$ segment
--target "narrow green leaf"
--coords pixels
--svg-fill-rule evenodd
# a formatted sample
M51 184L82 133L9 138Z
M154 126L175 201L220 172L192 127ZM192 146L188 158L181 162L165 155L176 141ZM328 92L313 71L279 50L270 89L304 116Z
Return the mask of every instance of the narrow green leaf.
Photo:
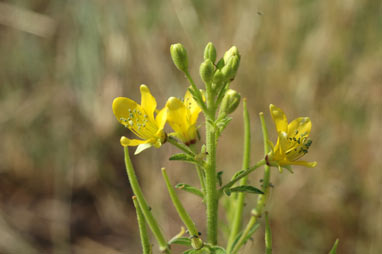
M195 254L196 252L195 251L197 250L193 249L191 249L184 251L183 254Z
M233 176L231 179L232 180L233 180L239 177L239 176L245 172L245 170L239 170L241 171L237 171Z
M245 237L243 243L245 244L255 231L259 228L260 224L259 223L255 223L252 228L248 231L248 233ZM238 242L241 237L243 232L240 232L236 237L232 245L232 249L234 249L234 248Z
M223 131L228 125L231 122L232 118L230 117L224 117L223 119L219 120L216 124L216 125L218 128L218 136L220 136L220 135Z
M219 186L222 186L222 177L223 171L219 171L218 173L217 171L217 179L219 183Z
M229 196L231 195L231 189L229 188L224 188L223 190L226 195Z
M336 251L339 243L339 239L337 238L332 248L329 253L330 254L336 254L337 252Z
M175 244L184 245L191 246L191 240L189 238L185 237L181 237L173 239L172 239L167 243L170 245Z
M193 249L186 250L186 251L182 253L184 254L210 254L211 252L207 250L204 249L206 248L203 248L199 250Z
M203 193L198 189L197 188L187 184L183 183L180 183L176 185L175 188L183 190L196 195L202 198L203 198Z
M175 154L170 157L169 160L174 160L185 161L193 163L197 163L197 161L191 156L187 154L183 153L177 153L179 154Z
M224 248L217 246L212 247L210 249L212 254L226 254L226 250Z
M230 189L231 192L244 192L258 194L264 194L264 192L257 188L252 186L247 185L243 185L241 186L235 187Z

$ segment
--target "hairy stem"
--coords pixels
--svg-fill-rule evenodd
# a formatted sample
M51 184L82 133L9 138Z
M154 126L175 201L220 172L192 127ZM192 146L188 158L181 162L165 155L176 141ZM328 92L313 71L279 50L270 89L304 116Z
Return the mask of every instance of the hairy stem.
M213 244L217 244L217 233L218 223L217 225L218 217L218 195L216 187L217 178L216 175L216 140L215 136L216 134L215 127L210 123L215 121L216 110L215 106L214 97L210 85L206 84L207 92L207 105L208 115L206 115L206 136L207 158L206 179L206 195L207 219L207 239L208 243Z

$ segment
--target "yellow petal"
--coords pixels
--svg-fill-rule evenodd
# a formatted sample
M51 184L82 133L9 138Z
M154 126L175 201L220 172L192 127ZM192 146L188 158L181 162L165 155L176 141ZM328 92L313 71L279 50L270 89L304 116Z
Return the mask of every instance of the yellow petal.
M277 147L280 152L282 156L283 155L284 156L287 150L288 146L288 138L287 133L282 131L283 132L279 132L278 145L277 143L276 145L276 149ZM277 145L279 146L278 148Z
M312 162L302 161L295 161L288 163L291 165L298 165L307 167L311 167L312 168L316 166L317 164L317 162L316 161Z
M162 130L163 129L167 119L167 113L168 109L165 107L162 109L161 109L157 115L155 120L159 130Z
M141 85L140 87L141 95L141 106L152 121L154 121L154 112L156 108L157 104L155 99L150 92L149 88L145 85Z
M180 133L186 132L188 129L190 124L189 121L189 111L182 102L178 99L174 97L170 97L172 98L169 98L166 104L167 110L168 108L167 115L167 120L170 125L175 132Z
M288 126L288 136L291 137L295 137L297 138L302 136L307 137L309 136L311 129L312 125L309 117L299 117L291 122Z
M191 93L187 90L185 95L184 98L184 105L189 109L190 113L190 124L195 124L197 120L198 116L201 111L201 109L193 98Z
M137 145L148 143L148 140L142 140L134 139L130 139L124 136L122 136L120 140L121 145L125 147L128 146L139 146Z
M278 133L283 132L288 132L288 122L286 116L282 110L272 104L270 104L270 111L271 115L276 127Z
M122 97L118 97L114 99L112 106L113 112L117 119L121 124L126 125L126 122L129 117L129 110L131 110L131 111L137 108L140 108L138 104L134 101L128 98Z

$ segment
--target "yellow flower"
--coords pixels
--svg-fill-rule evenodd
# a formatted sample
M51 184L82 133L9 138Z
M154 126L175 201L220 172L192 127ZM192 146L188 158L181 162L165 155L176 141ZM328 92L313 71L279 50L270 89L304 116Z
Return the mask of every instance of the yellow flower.
M166 103L167 113L167 121L172 128L175 132L173 135L182 141L186 145L194 144L196 142L197 134L197 129L196 124L198 116L201 111L200 107L199 107L189 91L187 90L183 102L175 97L170 97Z
M128 98L122 97L118 97L114 99L112 107L113 108L113 112L119 122L132 131L137 136L142 139L129 139L125 137L120 138L122 146L138 146L136 154L152 146L159 148L166 140L166 134L163 130L166 120L166 112L165 108L158 112L158 113L154 119L154 114L157 104L155 98L151 95L150 91L146 85L140 85L141 99L141 106L134 101Z
M310 133L312 124L308 117L300 117L294 120L288 124L287 118L283 111L279 108L271 104L270 107L270 112L276 127L278 134L278 138L276 146L273 147L273 151L269 154L268 159L269 162L276 162L279 166L287 168L291 165L300 165L310 167L314 167L318 164L316 162L296 161L308 152L308 150L312 142L308 137Z

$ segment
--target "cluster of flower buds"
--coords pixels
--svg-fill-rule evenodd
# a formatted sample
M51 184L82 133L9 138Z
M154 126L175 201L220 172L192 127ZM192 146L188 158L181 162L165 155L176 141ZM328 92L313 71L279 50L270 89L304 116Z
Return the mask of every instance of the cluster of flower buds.
M236 76L239 66L241 57L236 46L232 46L229 50L226 51L221 59L217 61L217 54L216 49L213 43L209 42L204 49L203 61L200 66L199 71L200 76L203 82L213 90L215 95L217 98L217 104L220 104L219 116L226 116L234 111L240 103L240 94L229 88L229 84ZM171 45L170 49L171 57L176 67L188 76L188 59L187 52L183 45L179 43ZM193 89L194 91L193 95L200 105L201 100L202 94L194 88L191 88L191 93Z

